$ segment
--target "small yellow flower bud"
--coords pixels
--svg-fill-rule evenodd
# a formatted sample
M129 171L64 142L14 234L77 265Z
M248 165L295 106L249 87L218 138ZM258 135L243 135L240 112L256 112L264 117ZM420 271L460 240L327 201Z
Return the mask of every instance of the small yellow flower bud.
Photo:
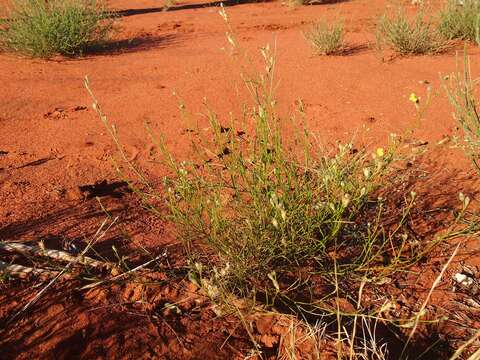
M414 93L411 93L409 99L409 100L415 104L418 104L420 101L419 97L416 97L418 96Z

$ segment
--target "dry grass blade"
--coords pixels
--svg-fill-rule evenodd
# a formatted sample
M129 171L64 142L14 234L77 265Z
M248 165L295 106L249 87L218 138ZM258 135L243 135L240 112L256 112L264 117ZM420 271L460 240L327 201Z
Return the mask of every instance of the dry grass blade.
M98 261L92 258L85 256L80 255L76 256L64 251L55 250L51 249L45 249L39 246L31 246L20 243L12 242L0 242L0 248L7 251L16 252L48 257L57 260L65 261L69 262L73 262L98 268L107 268L112 266L107 263Z
M448 267L456 255L459 249L463 242L460 242L456 247L454 251L448 260L443 267L440 273L432 285L428 293L426 298L423 303L415 318L413 326L411 331L404 345L400 358L402 358L412 338L415 333L421 318L429 301L434 290L438 285Z
M480 331L479 329L471 339L470 339L460 347L459 347L453 355L449 360L454 360L460 358L465 350L466 350L468 346L475 342L479 337L480 339ZM480 349L479 349L473 354L467 359L469 360L476 360L480 359Z
M84 290L93 288L102 284L110 281L114 281L124 277L129 274L135 273L161 258L166 256L166 252L163 252L163 253L152 259L143 264L140 265L128 271L115 276L109 279L103 280L95 283L89 284L80 288L80 290Z
M477 351L468 358L468 360L479 360L480 358L480 349L477 350Z

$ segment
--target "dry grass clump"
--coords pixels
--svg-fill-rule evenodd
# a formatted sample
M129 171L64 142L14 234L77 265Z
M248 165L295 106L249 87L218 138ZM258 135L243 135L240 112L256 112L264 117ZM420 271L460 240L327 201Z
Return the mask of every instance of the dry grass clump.
M377 45L381 48L386 45L402 55L411 55L432 54L441 52L445 50L447 44L440 35L434 28L430 22L426 21L423 12L419 12L410 20L403 11L399 10L394 16L390 16L384 15L379 22L377 32Z
M447 3L440 13L438 28L439 32L447 39L459 39L473 41L480 45L480 0L448 0Z
M50 57L56 54L71 56L81 55L92 45L106 40L112 28L113 22L101 1L91 0L12 0L12 6L9 10L9 16L0 29L0 46L4 49L34 57Z
M344 46L344 27L343 22L338 21L331 24L324 20L313 25L313 26L305 35L307 39L316 53L322 55L330 55L340 53Z

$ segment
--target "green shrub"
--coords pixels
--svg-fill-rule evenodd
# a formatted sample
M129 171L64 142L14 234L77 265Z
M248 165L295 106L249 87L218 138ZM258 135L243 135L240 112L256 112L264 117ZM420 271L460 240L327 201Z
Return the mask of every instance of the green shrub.
M253 102L240 119L222 120L207 107L208 128L193 121L197 126L188 125L193 151L176 158L162 140L158 141L159 159L170 171L161 190L150 184L123 150L114 126L108 121L91 91L87 78L85 84L93 99L93 106L119 150L123 162L116 169L128 178L127 170L140 185L130 184L147 206L163 219L168 216L185 247L190 267L189 277L215 302L213 308L220 316L225 309L235 311L242 320L248 333L251 326L243 316L250 310L264 308L299 314L310 321L327 319L326 325L336 316L337 340L347 339L352 354L356 345L356 328L357 316L412 329L406 347L424 312L430 293L419 312L410 319L390 320L384 315L394 303L386 300L379 308L369 300L361 305L364 288L375 289L375 298L380 284L392 282L397 271L402 271L429 254L435 244L444 239L462 236L473 228L459 229L458 225L471 199L462 195L463 208L446 232L427 240L414 229L411 213L423 213L415 193L404 194L401 189L405 182L393 165L397 159L399 144L393 135L391 146L374 150L356 149L351 143L328 149L298 121L284 121L278 117L274 91L275 58L268 47L262 49L265 73L249 71L250 62L242 67L244 80ZM236 58L243 53L229 27L226 38L235 50ZM352 300L358 296L356 310L340 310L340 300ZM342 317L354 320L353 332L349 332L351 322L342 327ZM180 108L185 119L190 116L182 102ZM439 281L458 248L439 274ZM223 8L220 12L229 25L227 16ZM305 115L300 101L299 114ZM365 338L363 333L357 338L362 342ZM342 358L340 347L338 358Z
M449 81L444 84L450 101L454 109L454 117L461 126L464 132L465 148L468 154L471 158L478 172L480 173L480 110L476 98L476 88L480 81L480 79L472 79L469 59L465 53L464 67L463 71L457 71L449 76Z
M95 0L14 0L9 13L9 17L0 30L0 46L5 49L34 57L50 57L56 54L70 56L81 55L93 44L106 40L112 28L113 20L108 15L103 5Z
M332 286L346 286L349 280L358 286L358 279L364 277L376 281L419 260L435 242L424 242L420 249L407 234L409 214L415 202L415 194L398 199L392 210L379 195L390 190L389 182L396 146L369 151L355 149L350 143L330 150L319 146L316 138L296 122L283 122L276 114L276 104L272 94L275 62L267 47L262 52L265 62L266 73L255 77L246 77L246 84L254 99L254 104L241 121L221 122L214 112L207 112L211 131L210 136L202 130L202 137L192 136L192 156L177 160L160 140L159 145L162 156L158 159L168 166L171 174L164 179L164 192L159 192L131 167L134 176L147 186L135 190L157 214L166 214L154 203L165 198L169 217L186 249L191 266L191 280L197 283L217 302L233 294L250 299L258 299L271 305L276 298L291 310L301 312L312 306L322 307L330 297ZM118 145L117 136L95 100L94 107ZM310 293L311 288L330 288L320 295ZM230 43L236 44L235 38L229 36ZM124 154L125 164L131 165ZM384 222L388 212L389 224Z
M403 55L430 54L440 52L446 49L446 43L432 26L431 23L425 20L423 12L419 12L413 19L409 20L403 11L399 11L395 16L388 16L384 15L380 20L377 31L377 41L380 48L385 44L393 49L397 52Z
M313 25L313 26L305 35L307 39L311 44L315 52L321 55L329 55L341 52L343 48L344 27L342 22L336 22L330 25L324 20Z
M473 41L480 45L480 0L463 0L461 3L457 0L448 0L446 6L441 10L438 28L440 33L447 39L461 39Z
M168 218L185 248L190 267L190 278L218 304L235 306L234 299L239 297L270 306L282 306L282 310L310 316L332 314L332 297L350 297L353 292L361 293L364 284L391 281L396 271L404 270L427 255L440 240L460 235L456 221L447 232L420 242L421 236L411 229L411 213L417 204L417 196L413 191L406 195L398 188L406 184L394 163L398 159L400 143L394 135L389 146L372 150L355 148L352 144L340 144L334 147L321 146L318 138L294 118L286 121L277 115L277 106L274 96L276 63L274 53L268 46L261 49L264 63L260 74L248 55L239 45L229 24L226 12L222 9L220 13L228 25L227 38L237 57L245 56L242 76L253 101L240 118L221 119L207 106L208 127L189 117L185 105L180 103L183 119L192 120L188 125L193 150L177 158L161 138L157 143L159 160L167 173L161 190L150 184L121 148L115 126L110 124L93 95L86 79L86 86L94 101L93 106L120 151L122 162L117 168L125 178L135 178L141 185L129 184L147 206L164 219ZM303 104L299 102L298 110L304 119Z

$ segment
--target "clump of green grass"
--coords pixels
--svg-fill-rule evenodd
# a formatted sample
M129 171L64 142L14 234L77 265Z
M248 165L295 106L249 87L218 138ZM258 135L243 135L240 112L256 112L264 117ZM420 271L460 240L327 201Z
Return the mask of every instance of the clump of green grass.
M184 243L190 267L190 280L196 284L212 299L219 314L227 310L235 311L244 322L243 311L248 312L249 305L298 314L305 318L337 318L337 342L341 343L344 317L348 322L353 318L354 325L348 345L352 355L357 347L357 320L371 318L384 322L390 321L381 314L393 304L387 302L377 311L363 307L361 299L369 284L376 288L381 284L390 282L397 271L402 271L426 256L439 241L464 234L469 230L458 230L458 222L465 212L469 202L464 197L462 210L448 231L429 240L421 238L412 227L411 214L417 205L417 195L413 192L396 195L400 181L394 167L398 153L397 137L392 136L392 145L372 150L357 149L351 144L340 144L333 149L321 146L316 136L295 119L284 121L278 116L274 92L275 56L268 46L261 50L265 72L259 73L244 71L244 81L254 101L241 118L221 119L207 107L208 134L204 125L188 126L192 131L192 152L178 159L159 139L160 161L171 171L164 179L164 190L156 190L136 168L122 149L114 126L110 124L94 97L94 108L119 148L125 167L141 182L142 186L131 185L148 207L163 218L166 214L174 225L179 239ZM340 308L339 299L353 299L355 291L358 295L356 313L345 313ZM415 329L423 316L430 293L419 312L413 318L396 322ZM230 28L227 37L238 55L242 53ZM180 107L184 117L189 118L183 102ZM222 8L221 14L228 23L227 15ZM305 115L300 102L299 113ZM413 335L413 329L405 348ZM86 86L91 93L87 79Z
M449 99L454 109L454 117L461 126L464 132L465 148L468 154L471 158L475 167L480 175L480 111L476 96L476 89L480 81L480 79L473 79L471 74L470 61L465 53L463 71L458 70L449 76L449 80L445 84L445 88Z
M313 26L305 35L316 53L322 55L330 55L342 52L344 44L344 26L342 21L335 22L330 25L327 21L324 20L313 25Z
M7 50L34 57L42 57L46 58L58 54L69 56L81 55L92 45L105 41L108 37L112 29L113 21L109 16L102 2L94 0L13 0L8 18L0 29L0 46Z
M396 15L392 16L384 15L379 22L377 32L377 44L380 49L384 44L403 55L414 55L438 53L445 50L447 43L433 27L431 23L425 20L423 12L419 12L410 20L403 11L399 10Z
M446 5L441 11L438 26L439 32L447 39L459 39L473 41L480 45L480 0L464 0L460 2L457 0L448 0Z
M221 302L234 294L250 300L257 299L268 305L281 304L295 312L325 311L325 302L335 293L313 294L310 289L324 286L337 288L337 297L350 281L358 285L358 278L366 278L373 283L400 269L404 269L424 256L438 240L423 243L420 249L409 234L408 225L409 214L417 199L413 192L397 203L399 218L394 225L384 223L386 212L391 219L393 211L380 195L389 190L388 180L393 173L391 165L395 158L396 142L391 146L374 150L357 149L351 144L340 144L335 150L319 146L316 137L296 121L283 121L276 115L276 103L273 95L275 60L270 48L262 48L266 72L255 77L245 77L246 85L254 100L253 106L244 114L243 120L233 119L227 123L221 121L213 111L208 112L210 137L203 130L201 137L192 136L192 157L176 159L160 139L158 145L162 155L159 159L170 169L170 175L164 179L164 193L159 193L132 167L134 174L147 186L137 192L157 214L165 214L154 202L164 198L169 217L186 249L191 267L191 277L213 300ZM94 106L113 137L118 138L95 100ZM229 34L230 43L236 44L234 37Z

